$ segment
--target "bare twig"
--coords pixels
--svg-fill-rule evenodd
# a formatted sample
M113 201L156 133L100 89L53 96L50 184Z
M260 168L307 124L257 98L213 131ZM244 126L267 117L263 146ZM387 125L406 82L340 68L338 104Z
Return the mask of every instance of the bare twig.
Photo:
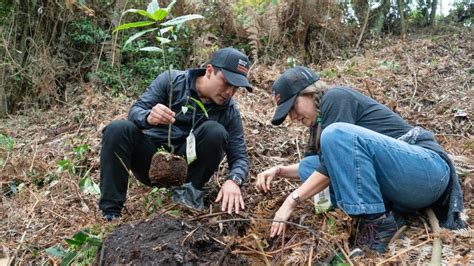
M282 252L280 251L290 249L301 245L305 242L302 243L298 243L284 247L281 249L280 249L273 251L268 252L266 253L270 255L277 254L278 252Z
M256 250L245 251L241 250L235 250L230 252L233 254L245 254L252 255L256 254L264 256L271 257L270 255L266 254Z
M338 242L337 240L336 243L336 244L343 255L348 263L352 266L354 266L354 265L350 258L344 249Z
M252 234L252 238L253 237L255 241L257 246L261 253L265 254L265 252L260 242L260 239L254 234ZM269 266L270 264L270 263L266 255L264 255L262 256L265 263L265 265Z
M370 11L370 6L369 4L367 10L366 15L364 20L364 24L360 34L355 48L356 48L357 51L359 47L361 41L366 28L368 23Z
M421 246L431 241L433 239L429 239L415 246L413 246L402 251L391 257L376 264L376 266L378 266L382 265L387 262L392 260L397 257L410 251L416 249Z
M308 260L308 266L312 266L312 260L314 248L314 245L311 245L310 252Z
M400 236L407 228L407 226L405 225L403 226L399 229L397 231L394 235L389 242L389 245L393 242L400 237Z
M441 265L442 245L442 243L439 237L439 232L440 228L438 220L435 214L431 208L429 208L425 210L425 211L427 215L431 226L434 239L433 240L433 244L431 260L430 265Z
M182 240L181 245L182 246L183 246L186 240L196 231L201 227L197 227L193 230Z
M407 65L410 71L412 72L413 76L413 83L414 87L413 94L410 100L410 104L409 105L411 109L412 107L414 98L415 98L417 91L418 87L418 83L417 78L416 69L414 65L414 63L411 57L407 56Z
M29 170L30 174L31 173L33 169L34 163L36 157L37 151L37 147L38 141L36 140L34 151Z

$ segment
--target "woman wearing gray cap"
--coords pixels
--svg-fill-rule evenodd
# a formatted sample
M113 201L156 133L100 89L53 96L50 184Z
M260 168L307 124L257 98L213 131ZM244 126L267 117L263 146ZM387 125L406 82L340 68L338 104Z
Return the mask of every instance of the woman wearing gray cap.
M272 91L277 103L277 107L272 122L275 126L281 124L288 115L311 129L310 144L313 155L305 157L299 164L286 166L278 165L257 175L256 187L265 192L269 190L271 181L275 176L306 179L304 183L289 195L276 213L271 228L271 237L282 233L291 214L298 203L307 199L329 186L331 193L331 201L349 215L360 219L356 232L354 246L384 252L390 240L405 222L399 213L415 211L427 207L433 208L442 226L451 229L461 228L466 225L460 218L463 208L463 199L458 178L453 166L446 153L437 143L432 133L420 127L414 127L388 108L373 99L347 87L329 87L319 80L319 76L307 67L294 67L284 72L273 84Z

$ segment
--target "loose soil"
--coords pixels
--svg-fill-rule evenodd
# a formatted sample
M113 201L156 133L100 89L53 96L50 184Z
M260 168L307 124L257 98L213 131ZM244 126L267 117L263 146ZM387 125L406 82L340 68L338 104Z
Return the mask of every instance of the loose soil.
M247 264L247 259L230 254L230 250L216 240L219 236L218 230L214 230L208 227L202 226L196 223L186 222L174 217L162 216L157 216L147 220L134 223L122 225L117 228L104 240L102 250L98 255L97 259L100 265L112 265L121 264L140 265L144 264L165 265L193 265L197 264L216 265L230 265Z

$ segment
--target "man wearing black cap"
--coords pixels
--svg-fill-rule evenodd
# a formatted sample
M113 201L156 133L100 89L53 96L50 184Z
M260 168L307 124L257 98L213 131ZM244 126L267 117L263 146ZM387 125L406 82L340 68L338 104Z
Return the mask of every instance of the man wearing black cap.
M151 185L148 173L152 156L161 146L166 146L169 124L172 124L171 139L175 154L186 156L186 138L192 134L195 138L195 152L198 158L188 165L187 183L178 192L177 200L193 207L202 207L202 188L216 170L225 153L229 166L229 173L217 196L216 202L222 201L222 211L237 212L245 207L240 189L248 173L248 162L240 113L232 97L240 86L251 92L252 88L247 78L250 64L247 56L232 48L224 48L216 51L206 68L192 69L185 71L174 70L160 74L130 109L127 120L114 121L104 129L100 159L100 183L101 195L99 206L105 218L109 220L120 216L126 197L128 181L128 169L132 170L136 178L146 185ZM197 105L185 114L180 113L182 107L190 104L189 97L200 100L207 110L208 118ZM172 87L172 106L168 109L169 91Z

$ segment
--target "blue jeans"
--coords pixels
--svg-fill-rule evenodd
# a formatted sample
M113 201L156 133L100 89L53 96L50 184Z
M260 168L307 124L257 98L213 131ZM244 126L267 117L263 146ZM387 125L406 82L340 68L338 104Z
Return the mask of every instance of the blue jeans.
M413 211L429 206L441 196L448 184L450 172L448 165L438 154L430 150L395 139L355 125L346 123L334 123L323 130L321 137L321 150L325 165L329 174L331 193L331 201L350 215L354 215L384 213L388 208L406 212ZM302 180L307 179L320 165L318 156L308 156L301 161L299 167L299 175Z

